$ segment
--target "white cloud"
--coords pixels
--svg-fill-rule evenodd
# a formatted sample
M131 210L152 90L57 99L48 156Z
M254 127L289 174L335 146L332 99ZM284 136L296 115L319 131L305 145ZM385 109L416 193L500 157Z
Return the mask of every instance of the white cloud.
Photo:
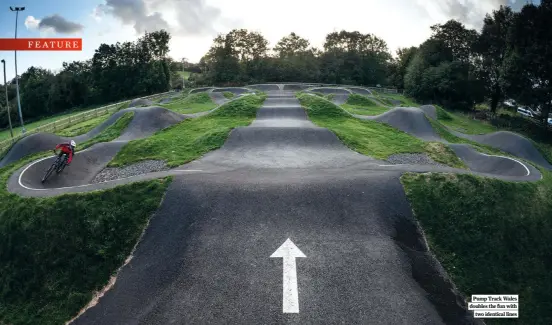
M39 20L32 16L28 16L25 20L25 24L26 28L30 30L34 30L38 29L39 23L40 25L40 20Z

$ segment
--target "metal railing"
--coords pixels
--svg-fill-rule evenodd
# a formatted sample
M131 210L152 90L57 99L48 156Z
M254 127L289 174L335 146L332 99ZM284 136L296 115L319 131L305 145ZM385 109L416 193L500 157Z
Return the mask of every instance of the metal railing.
M29 130L25 133L21 134L0 142L0 153L4 152L9 147L14 143L25 137L35 133L44 132L54 133L71 125L84 122L94 118L108 114L111 114L121 109L121 105L122 105L133 100L126 100L120 102L104 106L77 114L48 123ZM156 94L138 98L136 99L149 99L165 95L172 92L165 92L163 93Z

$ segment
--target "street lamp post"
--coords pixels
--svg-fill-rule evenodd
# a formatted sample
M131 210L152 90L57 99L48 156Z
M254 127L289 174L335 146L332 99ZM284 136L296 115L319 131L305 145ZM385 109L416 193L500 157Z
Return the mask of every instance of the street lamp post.
M8 86L6 78L6 74L5 61L3 58L1 61L3 65L4 80L5 90L6 103L8 119L9 123L10 131L12 141L13 143L13 132L11 120L9 104L8 97Z
M16 92L17 96L18 108L19 116L22 128L22 133L25 133L26 131L23 120L21 106L19 88L18 76L17 67L17 49L15 52L15 66ZM25 10L25 7L10 7L10 10L16 12L15 38L17 39L17 31L18 13L21 11Z

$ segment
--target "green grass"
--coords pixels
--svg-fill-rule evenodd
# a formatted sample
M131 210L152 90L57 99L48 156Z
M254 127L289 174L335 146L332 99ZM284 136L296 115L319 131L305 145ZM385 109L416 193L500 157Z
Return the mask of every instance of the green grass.
M376 105L367 107L365 106L360 106L345 104L343 104L340 106L352 114L360 115L373 116L379 115L384 113L388 111L389 109L384 107L378 106Z
M85 109L73 110L73 111L49 117L33 122L29 123L25 123L25 126L28 132L29 131L43 125L62 119L82 113L86 111L94 109L99 107L109 105L106 104L102 105L97 105L88 107ZM13 130L14 132L14 136L21 134L21 126L17 127L14 125L19 125L19 119L11 121L14 126ZM9 129L5 129L7 130L0 131L0 141L6 140L10 138L10 133ZM125 102L125 103L121 105L119 109L127 108L129 102Z
M313 122L319 126L327 128L336 134L341 141L351 149L363 154L379 159L387 159L390 155L404 153L427 153L433 160L453 167L462 168L466 167L459 158L445 145L441 143L425 142L404 132L396 129L386 124L373 121L360 120L350 116L337 106L332 103L318 97L306 94L302 94L298 97L302 106L306 108L308 116Z
M230 92L223 92L224 97L228 99L230 99L234 98L235 94L234 96L234 93Z
M100 142L108 142L113 140L120 136L127 127L132 120L134 116L134 112L125 112L122 116L118 118L116 122L108 127L95 137L80 144L77 144L77 149L82 150Z
M437 117L438 121L451 128L456 131L468 134L484 134L498 131L496 127L482 121L475 120L466 115L460 113L456 113L448 112L438 106L435 106L437 111Z
M85 194L73 194L50 198L23 198L7 192L6 183L10 175L30 161L45 155L43 152L0 169L0 201L2 205L0 212L0 289L0 324L61 324L75 316L92 298L94 293L106 285L113 274L124 262L139 238L150 217L158 207L171 179L163 179L137 183Z
M182 77L187 80L189 77L191 73L188 71L179 71L178 74Z
M366 97L358 94L351 94L348 98L346 103L340 106L349 112L353 114L364 115L368 115L372 116L379 115L388 111L389 109L385 107L379 105L373 101Z
M213 109L218 106L211 99L207 93L200 93L192 94L179 100L176 100L166 104L160 105L164 107L172 110L179 113L194 113L206 111Z
M248 95L225 104L211 114L194 119L186 119L180 123L158 132L148 138L132 141L125 146L117 155L110 164L110 166L121 166L145 160L165 160L169 166L178 166L198 158L209 151L219 148L223 145L232 129L237 127L249 125L254 119L257 111L264 101L266 96Z
M69 127L55 133L60 136L71 137L87 133L94 128L107 120L111 115L106 113L105 115L101 116L82 122L73 125Z
M533 141L533 143L536 147L541 153L547 161L552 163L552 144Z
M521 307L520 318L515 324L552 324L552 206L552 176L550 172L543 171L544 179L538 182L515 183L466 175L420 174L406 174L401 178L416 217L421 223L431 248L454 282L465 296L469 297L473 294L519 294ZM512 324L509 320L488 319L486 324Z
M396 106L397 105L393 105L390 100L395 100L400 101L400 105L397 106L409 107L419 107L420 105L415 100L400 94L381 93L373 92L374 93L376 98L388 105L392 106Z

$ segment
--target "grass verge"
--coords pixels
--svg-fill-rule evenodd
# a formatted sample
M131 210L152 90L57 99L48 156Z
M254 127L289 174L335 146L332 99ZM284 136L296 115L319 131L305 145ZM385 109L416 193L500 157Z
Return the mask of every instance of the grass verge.
M77 136L88 132L94 128L108 119L111 115L108 114L101 116L82 122L75 124L69 127L54 133L60 136L69 137Z
M358 94L351 94L348 98L345 104L341 105L341 107L353 114L374 116L379 115L388 111L389 109L385 107L381 106L377 104L373 101L366 97Z
M372 91L376 98L381 101L388 105L392 106L413 107L419 107L420 105L414 100L410 98L400 94L384 93L376 92ZM396 105L391 102L392 100L400 102L400 104Z
M23 198L7 192L5 183L11 174L29 162L45 154L41 153L0 169L0 201L2 205L0 212L0 324L62 324L76 315L92 298L94 293L106 285L112 275L124 262L139 238L150 217L158 207L169 183L169 178L131 184L92 193L67 195L51 198Z
M437 117L438 121L451 128L456 131L468 134L484 134L498 131L498 129L490 124L480 121L471 119L471 118L465 115L458 113L447 112L439 106L435 106L437 111Z
M211 99L207 93L200 93L192 94L180 100L177 100L161 106L172 110L179 113L194 113L206 111L213 109L218 106Z
M248 95L227 103L209 115L193 119L186 119L180 123L160 131L150 137L130 142L118 153L109 166L117 167L145 160L165 160L169 166L178 166L195 159L212 150L219 148L223 145L232 129L237 127L249 125L254 119L257 111L266 97L262 95Z
M552 217L552 173L542 170L544 179L538 182L516 183L465 175L425 174L404 174L401 180L416 217L420 221L432 250L460 290L468 297L474 294L503 294L508 293L519 294L522 307L519 320L515 324L552 324ZM488 319L486 324L510 324L509 320Z
M371 156L377 159L387 159L390 155L404 153L426 153L435 161L454 167L461 168L465 168L465 166L459 158L446 145L439 143L425 142L417 138L383 123L372 121L360 120L350 116L336 105L319 97L301 93L298 97L302 106L306 108L309 117L313 122L319 126L327 128L336 134L341 141L351 149L366 155Z

